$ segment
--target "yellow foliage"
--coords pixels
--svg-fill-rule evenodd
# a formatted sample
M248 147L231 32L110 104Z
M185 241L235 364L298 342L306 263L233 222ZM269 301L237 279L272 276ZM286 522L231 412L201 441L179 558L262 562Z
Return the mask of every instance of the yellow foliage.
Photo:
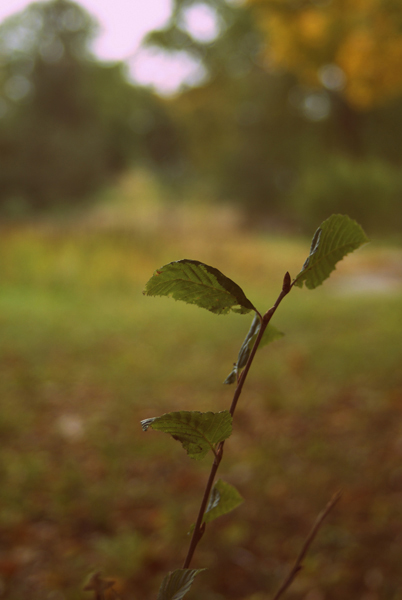
M327 34L327 30L329 22L328 15L323 12L316 9L309 9L299 13L297 21L301 37L306 44L312 47L318 47L325 43L325 39Z
M402 2L389 2L385 0L335 0L323 2L309 2L297 3L286 0L246 0L256 13L256 21L266 35L267 43L264 51L271 66L286 69L296 74L302 82L312 85L321 85L319 70L327 65L337 65L345 74L345 84L342 92L352 106L364 110L402 93Z

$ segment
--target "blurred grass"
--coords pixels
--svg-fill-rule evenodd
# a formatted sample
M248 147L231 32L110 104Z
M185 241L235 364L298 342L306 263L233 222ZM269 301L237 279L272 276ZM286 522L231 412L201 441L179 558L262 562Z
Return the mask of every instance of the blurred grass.
M141 433L140 419L179 409L220 410L228 407L233 389L220 385L230 370L250 321L248 316L219 317L191 306L141 295L144 284L158 266L180 258L194 258L214 265L241 285L258 308L269 309L279 292L285 270L296 276L309 250L309 240L243 232L233 211L192 200L185 206L164 204L154 182L143 174L125 179L117 190L110 190L98 210L63 223L47 222L3 228L0 243L0 596L12 600L82 598L83 581L92 568L116 579L123 597L153 598L165 572L181 565L189 542L186 533L194 518L209 464L191 462L172 440L155 432ZM279 309L274 323L287 337L262 351L253 367L236 420L235 431L226 450L222 475L239 488L247 501L237 510L209 527L194 564L210 568L195 585L191 596L204 599L243 598L261 600L271 595L298 550L314 518L336 489L344 487L344 500L328 520L288 597L310 600L360 597L395 600L402 595L400 548L402 540L402 446L401 249L376 243L345 259L328 282L314 292L295 289Z

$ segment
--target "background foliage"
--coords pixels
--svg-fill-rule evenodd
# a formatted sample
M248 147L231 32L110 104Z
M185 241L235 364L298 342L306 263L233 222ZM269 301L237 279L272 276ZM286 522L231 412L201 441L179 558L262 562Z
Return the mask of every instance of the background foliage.
M400 3L384 1L369 2L334 0L329 2L258 0L236 3L219 0L175 0L171 19L163 30L150 33L143 46L160 48L166 53L185 52L198 64L198 85L183 88L174 96L162 99L150 90L129 83L122 64L105 65L96 61L88 49L97 27L92 18L78 5L67 0L33 4L1 25L0 64L0 206L4 214L14 215L63 206L79 206L127 168L148 166L159 176L174 198L188 198L196 190L219 201L240 206L248 223L308 231L332 212L347 212L371 233L399 235L401 228L401 174L402 96L399 64L402 48ZM214 34L201 36L191 28L189 16L199 9L208 12Z
M188 170L197 179L201 173L222 196L238 202L250 216L271 225L276 221L301 227L320 221L332 212L345 211L371 231L399 232L401 225L400 174L401 83L398 64L402 45L401 23L402 15L399 3L329 1L277 2L273 0L250 0L246 3L206 2L215 15L221 31L215 40L203 42L183 33L186 15L199 1L175 0L175 10L166 30L149 35L147 43L160 45L167 50L182 48L200 61L206 71L203 84L180 95L169 103L179 124L183 123L186 134Z
M33 3L22 13L8 19L0 27L0 109L2 113L0 121L0 206L5 212L12 215L81 203L133 162L150 163L158 167L169 165L174 155L175 137L166 112L157 97L144 89L136 88L128 83L122 65L104 65L95 61L89 52L88 46L96 30L94 21L82 8L68 0L59 0L49 3Z

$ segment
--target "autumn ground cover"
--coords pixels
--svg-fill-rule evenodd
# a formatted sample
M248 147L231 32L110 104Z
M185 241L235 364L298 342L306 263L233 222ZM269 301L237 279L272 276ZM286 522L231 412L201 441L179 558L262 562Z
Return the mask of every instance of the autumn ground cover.
M82 587L90 571L99 570L115 580L123 598L154 599L161 579L167 571L181 566L189 542L187 532L194 519L210 461L191 462L176 442L161 434L141 431L139 420L179 409L221 410L229 406L232 389L223 385L251 320L246 316L215 316L206 311L164 299L146 298L140 293L154 270L166 262L186 257L212 264L239 283L261 311L268 308L277 296L285 270L295 276L309 251L309 240L251 233L239 230L233 212L197 204L167 210L150 183L127 179L118 189L119 203L107 197L104 206L90 215L59 224L54 221L1 229L0 250L0 596L12 600L71 600L85 597ZM287 335L259 353L236 417L234 433L228 443L220 475L239 489L246 501L231 514L209 525L193 565L209 567L192 588L192 597L213 600L232 598L259 600L270 597L294 559L315 516L337 489L343 488L343 499L328 519L287 597L299 600L334 600L339 598L395 600L402 597L401 553L402 535L402 444L401 249L377 241L342 261L330 281L315 291L294 289L276 315L274 325ZM141 201L131 210L129 200L135 190Z

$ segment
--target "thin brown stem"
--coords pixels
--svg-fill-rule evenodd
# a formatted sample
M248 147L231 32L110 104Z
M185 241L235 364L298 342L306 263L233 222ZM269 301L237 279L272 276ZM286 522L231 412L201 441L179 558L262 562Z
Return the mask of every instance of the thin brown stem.
M282 290L275 303L263 317L257 310L257 314L260 320L260 329L253 347L245 367L238 380L230 408L230 414L233 416L246 379L260 342L267 326L272 317L283 298L288 294L292 287L289 273L285 273ZM204 516L216 474L223 456L224 440L217 446L215 457L206 486L199 510L188 552L183 567L185 569L189 568L192 559L197 546L203 535L205 528L203 521Z
M189 568L195 550L204 533L203 526L203 519L216 474L223 455L223 450L224 442L221 442L218 447L216 454L206 486L195 526L187 555L183 565L183 569Z
M289 574L272 600L278 600L289 587L302 568L302 562L306 555L322 524L324 520L340 499L341 495L341 491L338 491L330 500L323 511L318 516L308 536L307 537L301 550Z

